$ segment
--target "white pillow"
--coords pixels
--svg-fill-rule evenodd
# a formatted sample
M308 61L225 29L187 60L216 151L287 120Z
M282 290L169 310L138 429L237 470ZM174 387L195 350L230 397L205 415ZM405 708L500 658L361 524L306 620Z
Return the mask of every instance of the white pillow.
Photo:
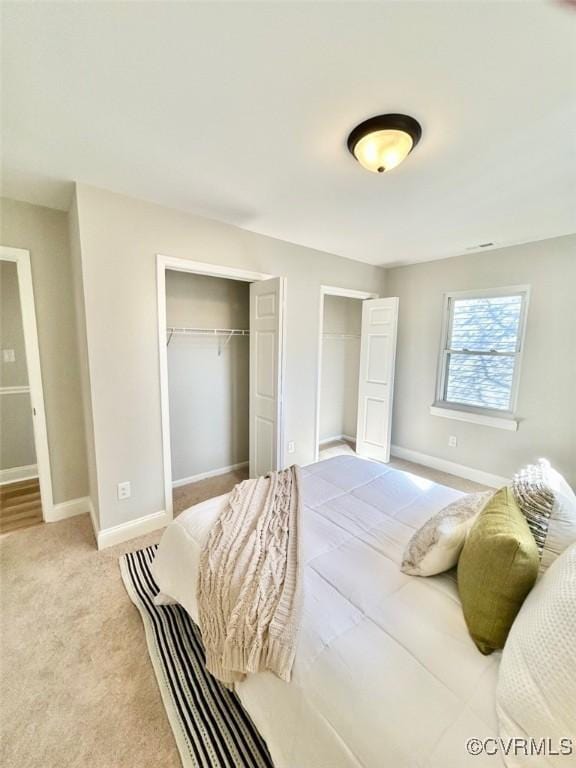
M576 541L576 496L564 478L544 459L540 459L537 464L525 466L513 479L513 492L516 500L527 521L536 541L541 558L540 570L542 574L566 548Z
M494 493L489 491L465 495L441 510L426 522L411 538L404 552L401 570L409 575L430 576L447 571L456 565L467 535L478 514L486 505Z
M555 561L529 594L515 620L503 651L496 694L500 736L506 740L516 737L523 739L551 739L550 743L557 751L561 750L561 739L572 738L572 747L576 752L576 543ZM531 759L523 755L504 757L508 768L535 766L554 766L565 768L572 763L573 758L562 755L535 756Z

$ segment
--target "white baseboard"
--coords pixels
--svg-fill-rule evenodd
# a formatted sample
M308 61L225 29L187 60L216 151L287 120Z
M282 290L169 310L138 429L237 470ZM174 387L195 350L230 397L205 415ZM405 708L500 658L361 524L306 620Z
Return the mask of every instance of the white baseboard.
M0 470L0 485L17 482L38 477L38 469L36 464L29 465L4 469Z
M99 550L116 545L166 526L172 520L172 516L164 510L145 516L111 527L99 530L97 533L97 545Z
M489 473L470 467L432 456L397 446L391 445L391 455L395 457L416 463L494 488L499 488L510 483L510 479Z
M52 505L52 509L46 516L46 522L57 522L74 516L91 512L91 502L89 497L83 497Z
M224 474L248 466L248 462L246 461L212 470L192 476L178 480L172 482L172 487L174 488L186 485L195 482Z

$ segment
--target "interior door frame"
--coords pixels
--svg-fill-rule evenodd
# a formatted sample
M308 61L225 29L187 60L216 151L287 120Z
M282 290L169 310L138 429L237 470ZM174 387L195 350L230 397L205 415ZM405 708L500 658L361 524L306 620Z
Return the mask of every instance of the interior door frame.
M165 508L169 520L173 519L172 480L168 371L166 336L166 271L169 270L222 278L251 283L274 278L279 276L221 265L193 261L185 258L173 257L156 254L157 278L157 299L158 337L161 413L162 444ZM286 344L281 343L281 357L279 369L281 402L279 432L284 447L284 424L285 416L283 391L284 393L285 360ZM285 338L286 312L282 312L281 333L283 343Z
M28 387L31 403L34 440L42 506L42 515L45 522L52 522L54 509L50 457L46 421L40 357L30 255L28 250L4 246L0 246L0 261L16 263L21 308L28 379Z
M324 310L324 303L326 295L363 300L381 298L378 293L357 290L333 286L320 285L319 308L318 339L317 368L317 378L315 416L314 449L314 460L316 463L319 459L320 429L321 395L322 360L323 340Z

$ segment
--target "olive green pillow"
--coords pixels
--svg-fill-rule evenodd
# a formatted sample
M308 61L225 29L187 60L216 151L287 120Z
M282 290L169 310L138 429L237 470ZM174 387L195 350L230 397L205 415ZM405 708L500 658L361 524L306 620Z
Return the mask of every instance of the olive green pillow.
M526 596L535 582L539 567L539 559L537 545L524 516L519 509L509 488L504 488L497 492L477 518L469 533L459 559L457 576L459 591L465 619L470 633L476 645L483 654L489 654L503 647L512 624Z

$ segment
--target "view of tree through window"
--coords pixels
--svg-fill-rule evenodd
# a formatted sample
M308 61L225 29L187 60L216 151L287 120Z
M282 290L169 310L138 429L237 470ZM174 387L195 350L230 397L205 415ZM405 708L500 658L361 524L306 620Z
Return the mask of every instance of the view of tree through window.
M455 298L450 301L450 320L446 352L445 401L473 406L506 411L510 410L521 322L523 297L519 295L463 299Z

